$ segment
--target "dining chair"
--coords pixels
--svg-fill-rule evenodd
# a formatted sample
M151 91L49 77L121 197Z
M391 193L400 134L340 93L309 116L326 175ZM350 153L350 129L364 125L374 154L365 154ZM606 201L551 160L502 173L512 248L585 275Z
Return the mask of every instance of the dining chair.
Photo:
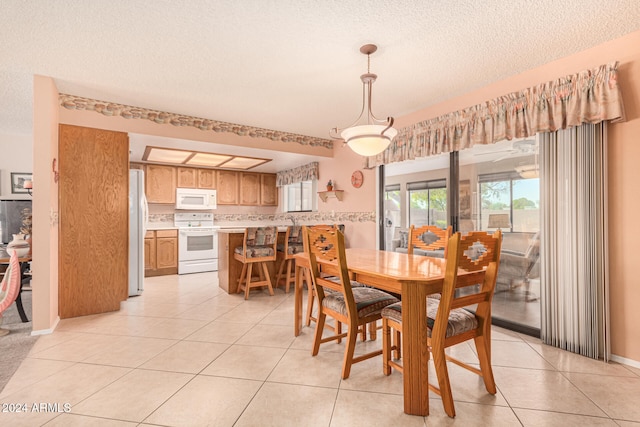
M428 347L432 354L438 385L429 384L429 389L440 395L446 413L451 417L456 417L446 361L450 361L482 377L487 391L491 394L497 393L491 365L491 305L496 283L502 238L502 232L498 231L491 235L485 232L474 231L462 236L457 232L449 239L442 292L439 299L428 297L427 302ZM396 360L401 357L401 350L400 334L402 330L402 305L398 303L385 307L382 311L383 335L383 373L390 376L392 367L402 372L402 366L399 361L391 359L391 352L395 349ZM479 290L456 297L458 269L469 271L485 270L484 278ZM474 340L480 367L479 369L445 354L445 349L472 339ZM485 248L480 254L474 249L481 245ZM469 307L476 304L474 312ZM473 285L464 283L464 287ZM394 341L392 346L392 329Z
M9 264L4 274L3 280L0 283L0 327L2 324L2 314L16 299L20 291L20 277L21 271L17 251L13 251L10 257ZM10 330L0 328L0 337L10 333Z
M276 289L279 286L281 281L283 272L286 272L284 277L285 293L289 292L291 283L295 283L295 271L294 266L295 260L294 256L295 254L304 252L302 234L302 226L288 226L283 244L277 244L277 258L281 258L280 266L277 275L275 285Z
M409 230L407 252L409 255L414 254L414 249L419 249L423 255L436 256L440 254L435 254L429 252L431 251L444 251L442 256L446 258L447 242L452 233L452 228L450 225L445 229L432 225L428 225L417 227L411 225Z
M313 284L316 290L318 301L318 314L312 351L312 357L317 355L321 344L346 338L346 343L342 371L342 379L348 379L353 364L357 363L382 354L382 349L354 357L355 346L358 332L366 330L366 325L381 319L381 310L388 305L398 302L398 299L387 293L376 289L363 286L359 287L352 287L345 254L344 235L335 227L303 227L305 246L308 254ZM322 338L327 315L332 317L335 321L345 325L347 329L346 334L339 331L333 335ZM333 264L337 274L331 279L323 276L320 270L319 261Z
M236 247L234 250L234 258L243 264L242 270L238 282L238 293L244 290L245 294L245 300L249 298L250 289L253 288L267 286L270 295L273 297L274 293L267 263L276 260L277 229L274 225L267 227L249 227L245 229L243 241L243 246ZM255 281L252 280L253 268L254 263L258 265L259 280Z

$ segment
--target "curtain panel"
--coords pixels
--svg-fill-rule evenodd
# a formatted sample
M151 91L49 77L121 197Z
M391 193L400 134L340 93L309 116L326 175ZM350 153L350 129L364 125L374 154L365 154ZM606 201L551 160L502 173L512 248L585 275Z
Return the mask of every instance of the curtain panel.
M624 111L621 93L617 78L618 62L614 62L564 77L487 101L483 103L438 117L419 122L401 129L391 145L379 155L366 158L365 167L372 168L380 165L465 149L477 144L491 144L507 139L528 137L540 132L551 132L576 126L585 123L595 124L604 120L624 121Z
M607 151L606 122L596 125L586 124L567 130L542 134L540 148L541 198L541 338L544 343L593 358L603 357L607 361L610 354L607 207Z
M295 168L277 172L276 181L276 185L279 187L295 183L312 180L317 180L319 177L319 162L313 162L296 168Z

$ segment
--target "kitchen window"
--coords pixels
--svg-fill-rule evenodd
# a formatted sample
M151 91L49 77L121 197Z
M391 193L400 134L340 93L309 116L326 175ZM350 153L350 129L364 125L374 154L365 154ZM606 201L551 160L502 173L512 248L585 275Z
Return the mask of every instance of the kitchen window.
M286 185L284 189L286 212L308 212L317 210L317 197L315 197L315 192L317 185L315 180L308 181L304 181L297 183Z

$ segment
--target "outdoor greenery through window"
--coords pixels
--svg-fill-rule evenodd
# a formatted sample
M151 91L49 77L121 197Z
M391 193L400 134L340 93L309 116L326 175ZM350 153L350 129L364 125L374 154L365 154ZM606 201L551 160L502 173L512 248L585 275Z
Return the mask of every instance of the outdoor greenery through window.
M446 180L436 180L408 183L407 187L409 198L409 223L416 226L433 225L443 228L447 228L447 197Z
M293 212L310 211L314 210L314 187L315 181L304 181L298 183L290 184L285 186L285 191L287 212Z
M540 203L539 190L539 178L522 179L517 173L507 173L489 174L479 176L481 200L481 226L484 230L498 227L491 227L489 223L489 215L508 215L507 227L500 227L503 231L522 232L537 231L539 227L539 207Z

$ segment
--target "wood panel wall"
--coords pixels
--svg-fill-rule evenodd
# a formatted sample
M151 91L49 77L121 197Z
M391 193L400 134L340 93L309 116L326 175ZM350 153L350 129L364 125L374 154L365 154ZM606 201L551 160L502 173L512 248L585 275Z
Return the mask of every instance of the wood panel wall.
M118 310L121 302L128 298L128 243L129 141L126 133L65 125L59 125L59 310L60 319Z

